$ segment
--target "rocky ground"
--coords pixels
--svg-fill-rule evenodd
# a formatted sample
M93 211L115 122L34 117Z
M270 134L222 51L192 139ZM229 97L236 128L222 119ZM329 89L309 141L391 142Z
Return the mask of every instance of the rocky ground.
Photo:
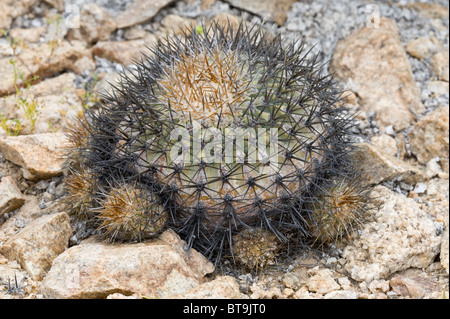
M307 0L179 0L135 1L101 0L0 0L0 114L0 298L318 298L331 299L448 298L449 264L448 216L449 212L449 11L447 1L410 1L386 2ZM158 240L135 244L109 245L89 239L81 242L77 237L83 230L83 223L72 224L67 208L60 200L64 194L63 169L65 138L61 130L83 108L92 106L99 92L110 89L109 84L117 80L117 74L138 58L145 45L150 46L160 37L184 28L190 23L209 23L214 19L222 23L238 23L239 19L260 23L266 19L266 27L279 31L289 40L299 37L323 59L325 72L335 73L339 83L347 92L346 104L358 112L359 162L366 173L366 183L374 186L376 208L370 219L350 240L323 251L305 251L288 260L280 259L278 264L259 274L242 274L233 278L226 266L217 274L213 274L213 265L195 251L188 256L179 237L171 231L164 232Z

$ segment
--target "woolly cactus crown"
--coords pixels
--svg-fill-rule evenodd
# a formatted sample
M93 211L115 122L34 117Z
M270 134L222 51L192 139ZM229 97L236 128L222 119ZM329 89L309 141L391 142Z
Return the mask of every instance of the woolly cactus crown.
M348 175L347 154L351 147L348 138L352 121L340 105L341 93L335 87L331 76L323 75L316 56L310 57L302 44L295 42L285 45L279 35L273 36L260 26L241 23L237 29L214 24L200 32L194 28L183 37L168 38L159 42L129 75L124 75L112 94L105 96L97 111L88 113L84 124L83 143L71 157L73 194L77 194L77 205L95 209L83 209L111 239L134 240L153 236L166 227L174 228L187 242L189 247L194 246L209 257L220 257L223 250L232 246L232 236L242 230L254 227L273 233L279 241L287 241L286 233L293 232L304 239L311 235L309 229L314 220L309 207L318 200L316 192L335 177ZM140 213L127 215L127 223L117 217L123 209L117 209L118 201L110 200L120 194L130 208ZM130 191L135 188L137 198L145 196L146 200L130 200ZM76 192L80 187L89 188L84 197Z

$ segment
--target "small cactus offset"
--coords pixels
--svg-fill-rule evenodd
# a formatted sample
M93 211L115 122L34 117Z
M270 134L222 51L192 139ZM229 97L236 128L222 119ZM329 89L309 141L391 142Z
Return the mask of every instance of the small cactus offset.
M163 39L137 64L137 68L124 75L112 93L105 96L94 111L88 111L68 133L75 149L69 158L67 182L78 216L87 216L102 235L111 240L134 241L154 237L166 228L173 228L186 242L212 260L219 262L224 255L234 256L249 268L261 268L272 262L280 244L288 242L292 236L305 241L323 237L328 231L324 210L337 217L335 201L326 201L319 210L315 203L322 201L324 187L336 180L349 178L351 170L350 166L352 117L342 106L341 92L337 89L331 76L323 74L317 56L311 57L300 42L284 43L280 35L273 35L260 26L241 23L238 28L214 24L209 27L193 28L183 36ZM243 246L256 242L254 235L264 238L261 255L253 259L247 255L253 251ZM340 236L341 227L332 226L331 237ZM344 189L340 188L330 192L343 196ZM349 224L351 213L347 211L344 224Z

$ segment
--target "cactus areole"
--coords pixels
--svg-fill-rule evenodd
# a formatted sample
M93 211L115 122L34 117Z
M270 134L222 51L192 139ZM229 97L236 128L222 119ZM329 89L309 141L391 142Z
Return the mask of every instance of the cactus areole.
M81 210L111 240L140 240L154 236L167 227L173 229L186 241L189 248L194 247L212 259L219 260L226 249L232 253L233 236L244 230L252 228L264 229L280 242L288 242L288 232L304 239L312 236L309 230L314 217L309 208L316 206L317 190L335 177L348 175L348 154L353 145L349 140L352 118L341 105L341 93L336 87L331 76L323 74L317 55L312 57L299 40L285 44L280 35L274 35L260 26L241 23L238 28L214 24L199 31L194 27L183 36L161 40L136 64L136 68L124 74L113 92L103 97L96 110L86 112L79 135L83 137L81 144L73 132L70 137L75 147L69 159L69 180L78 179L71 191L83 204Z

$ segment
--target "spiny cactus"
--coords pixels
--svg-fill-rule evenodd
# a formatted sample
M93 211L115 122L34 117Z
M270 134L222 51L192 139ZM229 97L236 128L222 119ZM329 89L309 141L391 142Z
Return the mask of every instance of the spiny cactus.
M277 238L273 233L261 228L246 228L233 236L233 259L246 268L246 269L259 271L262 270L268 266L274 264L276 259L277 254L280 248L280 244Z
M104 235L113 240L141 240L155 236L165 227L173 228L187 243L213 260L219 261L226 250L233 256L233 244L240 256L250 228L267 231L266 240L276 239L278 243L288 242L287 233L306 240L314 236L310 223L317 218L313 204L321 187L336 178L345 178L349 171L347 157L353 146L349 138L353 121L341 105L341 93L336 87L331 76L322 74L318 56L311 56L300 42L284 43L280 35L273 35L260 26L241 23L238 28L214 24L209 27L193 28L183 36L161 40L129 73L125 73L111 95L105 95L95 111L89 111L69 136L74 142L75 151L67 163L72 173L67 179L76 205ZM259 260L253 266L261 267Z
M329 185L323 186L321 191L314 198L315 201L310 204L309 208L312 213L311 230L310 230L317 243L321 245L328 243L335 243L351 236L353 229L358 227L366 218L367 212L371 209L370 192L370 188L362 186L358 184L358 180L355 176L352 180L341 178L335 180L331 180Z

